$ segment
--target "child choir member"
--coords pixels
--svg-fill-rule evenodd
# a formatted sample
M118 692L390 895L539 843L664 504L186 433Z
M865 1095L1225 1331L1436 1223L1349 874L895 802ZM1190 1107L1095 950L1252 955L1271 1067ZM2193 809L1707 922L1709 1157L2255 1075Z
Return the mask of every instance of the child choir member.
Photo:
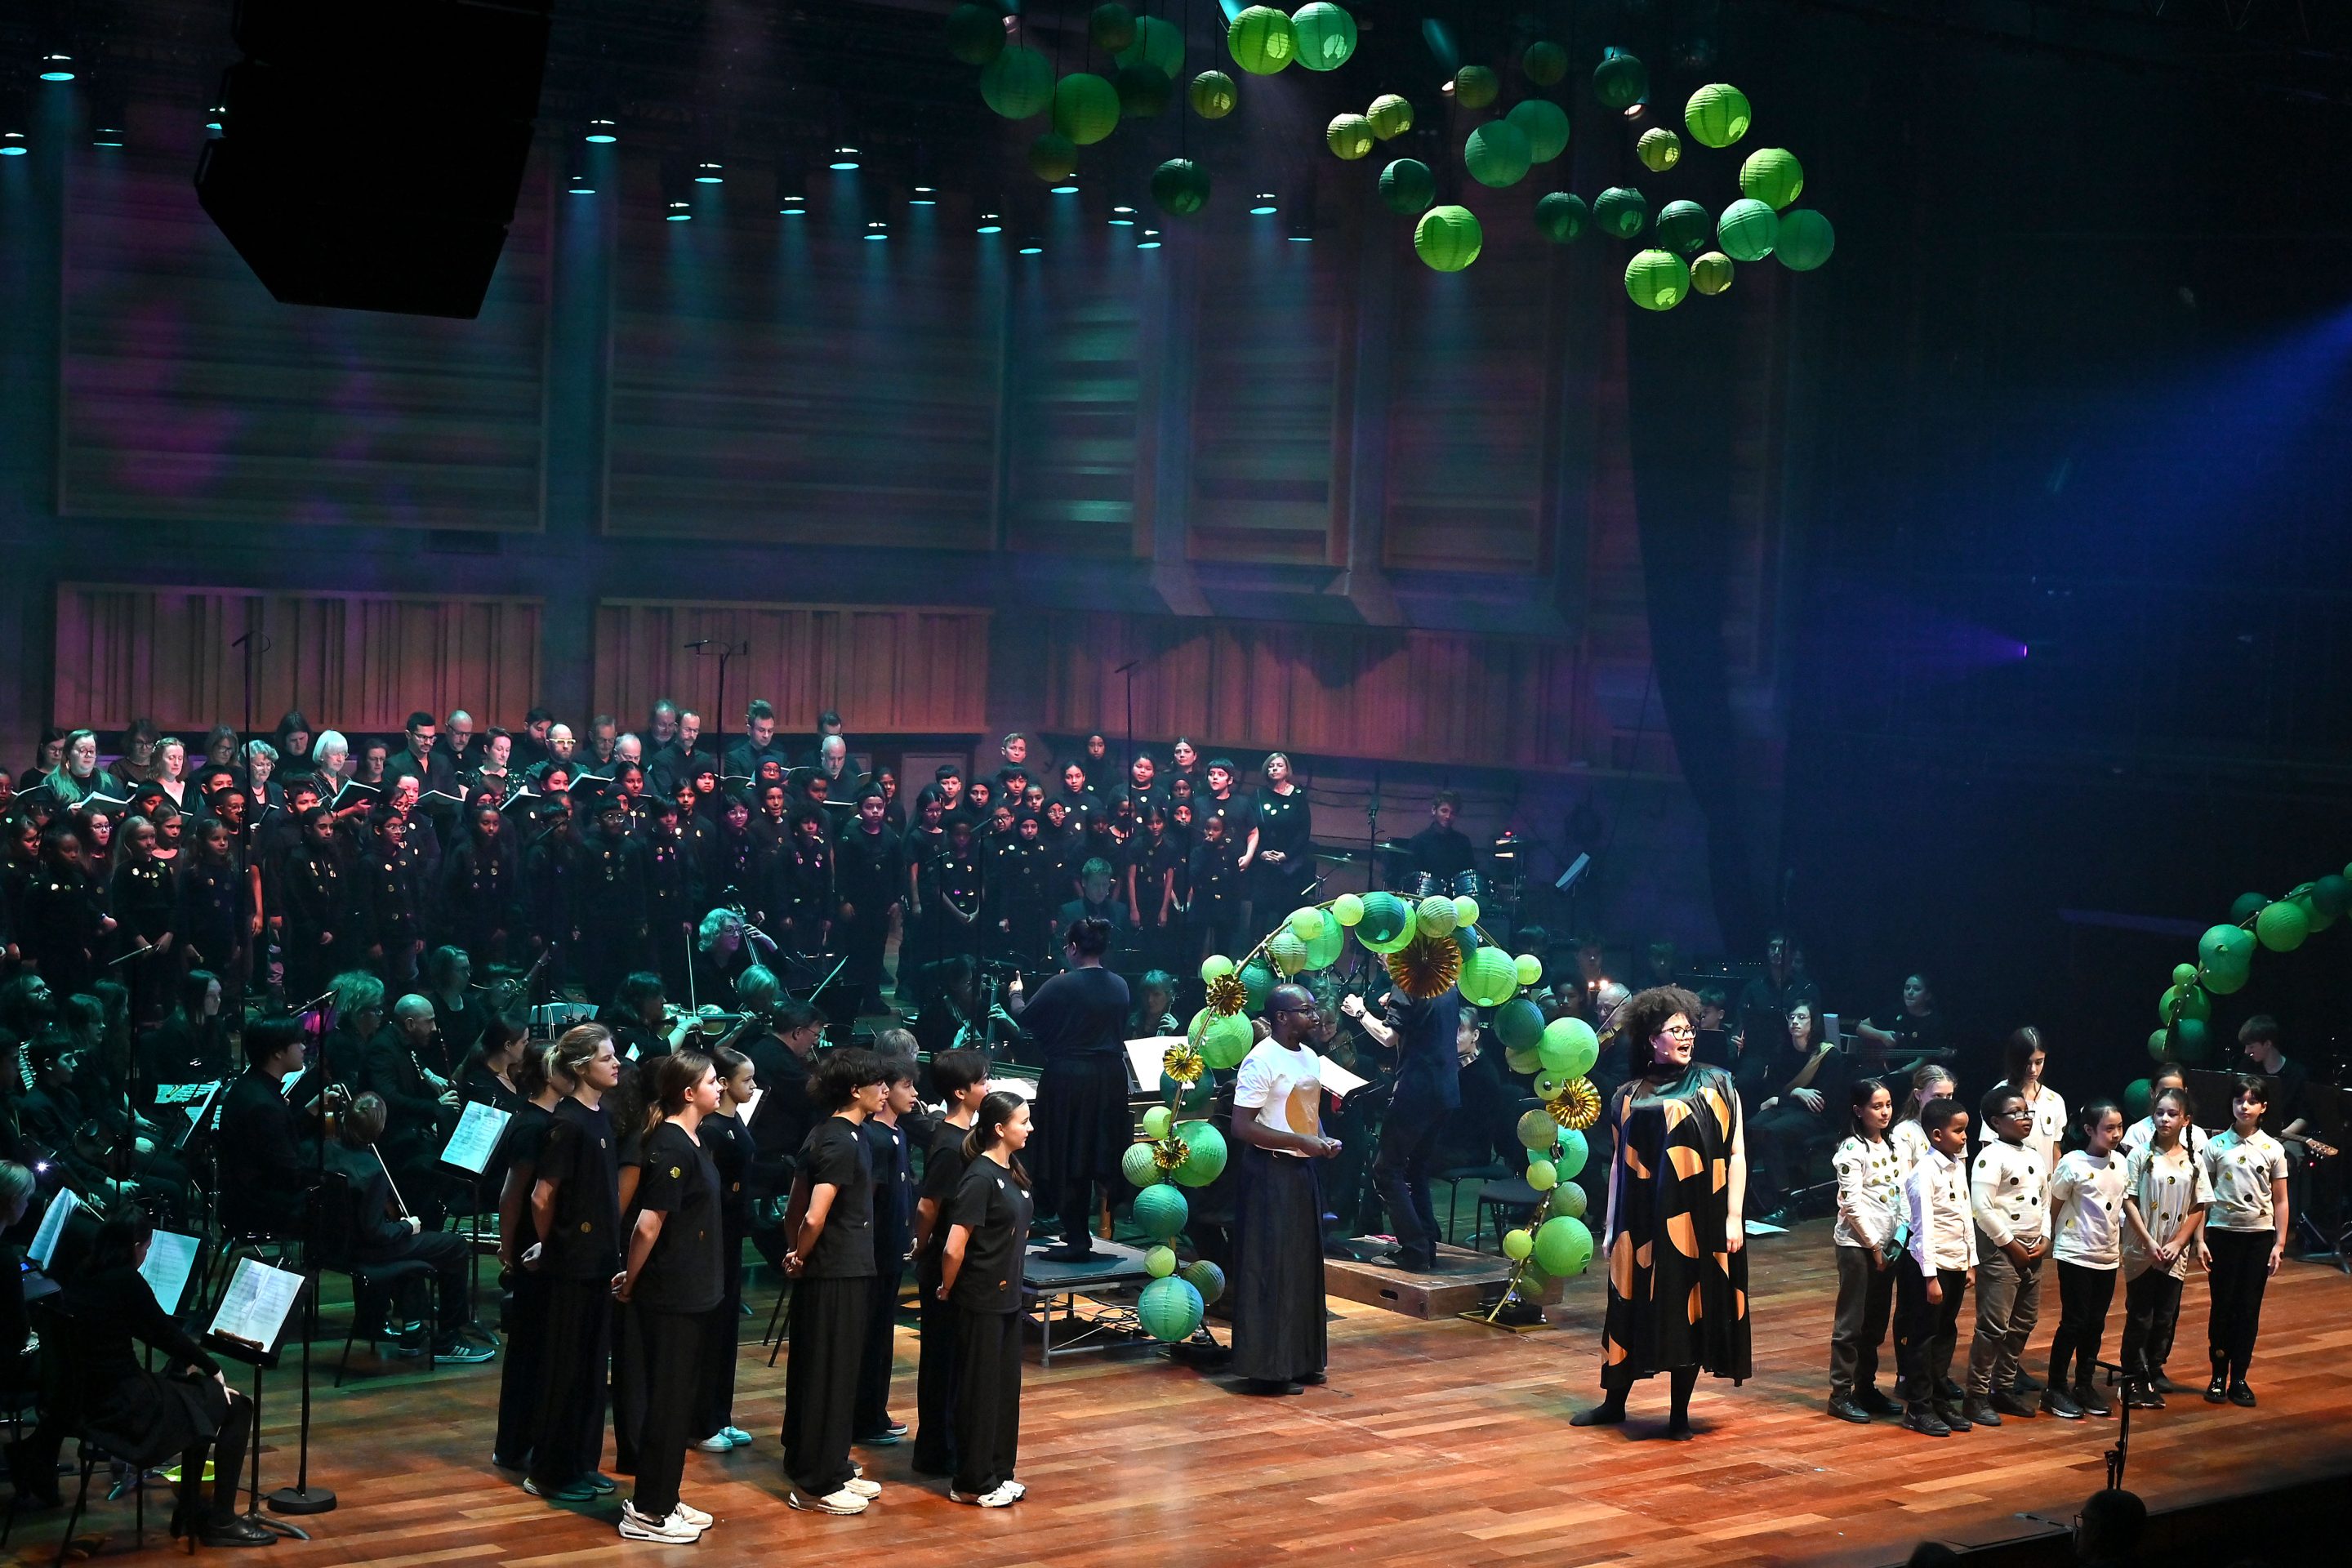
M2178 1082L2155 1089L2146 1135L2136 1146L2126 1133L2129 1166L2125 1208L2126 1324L2120 1357L2126 1381L2126 1403L2135 1408L2164 1408L2163 1394L2184 1391L2169 1384L2163 1369L2174 1339L2182 1289L2212 1195L2205 1168L2189 1139L2193 1104L2185 1085Z
M1924 1105L1919 1119L1929 1151L1905 1178L1904 1213L1911 1235L1907 1249L1897 1263L1895 1342L1906 1428L1928 1436L1948 1437L1955 1429L1948 1417L1959 1413L1944 1401L1943 1392L1956 1345L1958 1323L1977 1251L1966 1164L1968 1113L1956 1100L1939 1098Z
M523 1471L529 1465L543 1369L549 1279L542 1271L521 1267L520 1252L530 1232L530 1202L544 1142L558 1105L572 1091L572 1081L553 1060L553 1047L529 1046L515 1068L516 1088L526 1100L506 1131L502 1151L507 1164L499 1201L499 1264L510 1290L505 1308L507 1341L491 1462L503 1468Z
M2051 1372L2044 1395L2044 1408L2063 1417L2070 1405L2075 1415L2109 1416L2113 1409L2095 1388L2096 1361L2120 1267L2124 1205L2128 1181L2128 1164L2116 1150L2124 1130L2120 1111L2110 1100L2092 1099L2080 1109L2078 1123L2085 1146L2062 1155L2049 1188L2054 1213L2053 1244L2061 1300L2061 1322L2053 1342Z
M941 1252L936 1298L952 1307L956 1351L954 1426L957 1453L950 1500L987 1508L1005 1507L1024 1497L1026 1489L1014 1479L1019 1433L1024 1321L1021 1305L1027 1237L1034 1207L1019 1155L1031 1132L1028 1104L1018 1095L999 1091L985 1096L962 1142L965 1169L947 1215L948 1232Z
M752 1223L751 1163L756 1152L741 1110L756 1099L756 1068L748 1056L722 1046L711 1054L721 1079L718 1111L703 1120L699 1132L717 1169L720 1184L721 1265L721 1300L712 1308L705 1344L705 1365L694 1430L706 1434L696 1446L713 1453L751 1444L752 1435L731 1423L738 1358L738 1331L742 1289L742 1248Z
M569 1030L552 1047L552 1064L574 1087L557 1106L544 1138L530 1202L536 1241L523 1255L523 1267L540 1272L547 1281L541 1386L525 1490L544 1498L576 1502L612 1489L613 1484L596 1469L605 1423L613 1279L621 1267L617 1134L604 1100L620 1084L623 1068L608 1030L593 1023Z
M1838 1279L1831 1347L1830 1415L1853 1423L1901 1413L1901 1406L1877 1388L1879 1350L1888 1326L1893 1300L1895 1245L1901 1215L1903 1169L1887 1134L1893 1115L1892 1093L1880 1079L1864 1077L1850 1085L1849 1134L1836 1149L1832 1162L1837 1177L1837 1214L1832 1237Z
M2211 1281L2209 1346L2211 1376L2204 1394L2207 1401L2251 1407L2257 1402L2246 1378L2260 1324L2261 1307L2267 1279L2278 1269L2290 1226L2286 1159L2283 1146L2259 1125L2273 1096L2271 1079L2245 1074L2232 1095L2231 1129L2209 1141L2201 1160L2211 1192L2200 1252Z
M793 1280L782 1437L790 1507L845 1516L860 1513L881 1490L850 1459L859 1368L876 1271L872 1240L872 1160L861 1125L883 1105L890 1069L870 1051L848 1047L819 1058L814 1077L815 1099L828 1115L811 1131L800 1150L785 1227L791 1240L784 1265Z
M967 1166L962 1143L980 1105L988 1098L988 1059L982 1051L958 1048L937 1053L930 1065L932 1086L945 1104L944 1115L927 1150L917 1210L914 1246L919 1307L920 1347L918 1377L918 1419L912 1468L919 1474L951 1477L955 1468L954 1415L955 1363L954 1313L940 1292L942 1254L950 1227L947 1217Z

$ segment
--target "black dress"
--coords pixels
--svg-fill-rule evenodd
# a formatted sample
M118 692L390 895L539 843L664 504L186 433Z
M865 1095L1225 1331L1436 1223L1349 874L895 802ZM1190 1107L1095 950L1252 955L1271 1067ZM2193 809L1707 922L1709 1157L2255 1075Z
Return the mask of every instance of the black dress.
M1287 795L1265 790L1256 796L1255 825L1259 833L1258 854L1252 860L1254 922L1266 928L1303 902L1315 878L1310 807L1305 788L1295 785ZM1264 858L1269 850L1284 856L1280 864L1268 863Z
M919 1304L920 1348L918 1380L918 1414L912 1468L922 1474L950 1475L954 1469L955 1312L938 1298L945 1241L952 1223L951 1213L966 1166L962 1147L968 1130L942 1121L928 1145L919 1197L934 1205L934 1219L928 1241L915 1259Z
M1034 1038L1045 1059L1036 1098L1037 1130L1032 1143L1038 1198L1061 1220L1065 1246L1089 1247L1095 1184L1123 1192L1120 1161L1132 1140L1123 1035L1131 1003L1125 978L1108 969L1090 965L1055 976L1040 986L1022 1015L1023 1028Z

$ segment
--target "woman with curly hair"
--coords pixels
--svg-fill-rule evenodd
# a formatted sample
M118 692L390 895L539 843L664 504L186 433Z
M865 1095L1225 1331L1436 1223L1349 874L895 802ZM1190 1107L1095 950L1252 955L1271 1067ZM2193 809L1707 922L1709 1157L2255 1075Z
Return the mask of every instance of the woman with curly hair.
M1611 1095L1603 1117L1614 1134L1602 1243L1608 1275L1601 1404L1572 1418L1577 1426L1622 1423L1632 1384L1664 1370L1671 1379L1670 1438L1691 1437L1687 1403L1701 1370L1738 1382L1752 1374L1743 1224L1747 1154L1738 1097L1729 1073L1693 1060L1699 1001L1688 991L1670 986L1648 989L1627 1001L1616 1019L1630 1045L1632 1077Z

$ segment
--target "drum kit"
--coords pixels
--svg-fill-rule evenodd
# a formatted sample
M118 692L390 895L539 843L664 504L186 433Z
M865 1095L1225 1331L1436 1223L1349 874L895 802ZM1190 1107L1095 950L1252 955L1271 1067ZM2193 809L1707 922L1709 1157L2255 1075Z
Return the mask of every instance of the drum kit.
M1417 902L1432 896L1471 897L1486 910L1507 917L1516 916L1523 887L1517 872L1516 840L1507 847L1498 842L1496 852L1496 875L1491 879L1474 868L1448 878L1425 870L1395 869L1401 862L1409 862L1412 846L1403 841L1389 840L1376 843L1384 874L1374 885L1385 882L1391 889Z

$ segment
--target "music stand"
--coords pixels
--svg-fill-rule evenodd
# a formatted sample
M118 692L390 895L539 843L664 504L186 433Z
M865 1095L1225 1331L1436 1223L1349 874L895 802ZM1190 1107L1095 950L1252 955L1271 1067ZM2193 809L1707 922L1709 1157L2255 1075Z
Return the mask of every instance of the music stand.
M484 1100L467 1102L439 1158L442 1164L467 1176L473 1201L469 1246L472 1253L467 1273L467 1322L478 1329L476 1308L482 1216L481 1179L495 1156L514 1115Z
M308 1531L262 1514L259 1489L264 1372L278 1366L283 1336L293 1308L313 1283L307 1276L242 1258L203 1337L206 1348L254 1368L254 1418L251 1436L248 1520L279 1535L308 1541ZM301 1472L295 1486L269 1494L269 1507L274 1513L304 1514L327 1511L336 1505L332 1492L307 1486L309 1409L305 1400L305 1432Z

